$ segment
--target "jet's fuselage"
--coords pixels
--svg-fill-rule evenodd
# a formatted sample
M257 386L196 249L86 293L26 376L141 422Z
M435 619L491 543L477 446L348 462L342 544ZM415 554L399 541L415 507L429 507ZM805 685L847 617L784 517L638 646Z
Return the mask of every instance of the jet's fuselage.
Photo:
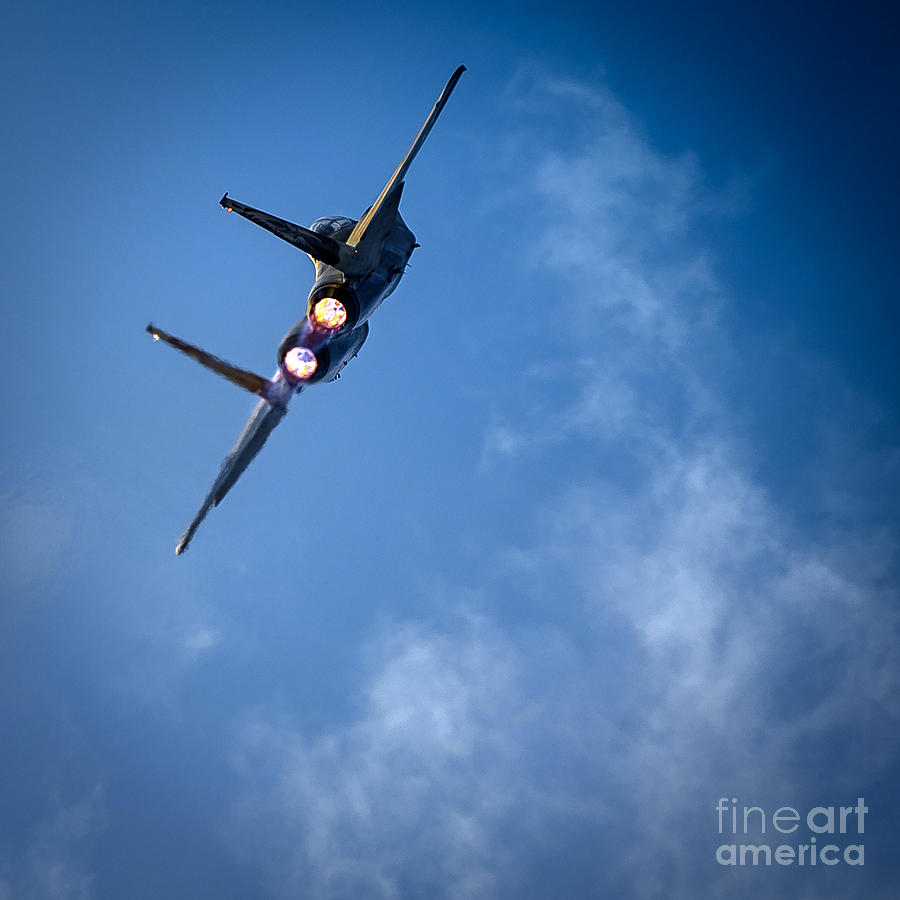
M317 356L318 366L314 377L296 386L299 391L307 384L333 381L349 361L358 353L368 334L368 320L386 298L395 290L401 279L413 251L417 245L413 234L397 211L391 230L384 240L376 265L365 275L349 276L332 266L315 259L316 279L308 297L306 314L285 335L279 347L278 360L281 368L286 353L299 343L309 346ZM314 334L314 307L321 298L332 295L338 298L350 309L350 318L343 329L332 335L323 334L317 340ZM348 238L357 222L341 216L318 219L309 229L337 240Z

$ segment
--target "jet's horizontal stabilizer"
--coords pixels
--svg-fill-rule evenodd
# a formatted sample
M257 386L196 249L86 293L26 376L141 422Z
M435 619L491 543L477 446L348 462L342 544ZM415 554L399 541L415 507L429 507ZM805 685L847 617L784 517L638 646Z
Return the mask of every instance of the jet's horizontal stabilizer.
M249 371L241 369L221 359L158 328L151 323L146 327L146 331L156 340L161 340L192 358L207 368L246 390L272 402L274 397L272 381Z
M279 218L231 199L226 193L218 203L228 211L234 211L318 260L332 266L337 266L341 263L343 247L345 260L353 252L341 242L322 234Z

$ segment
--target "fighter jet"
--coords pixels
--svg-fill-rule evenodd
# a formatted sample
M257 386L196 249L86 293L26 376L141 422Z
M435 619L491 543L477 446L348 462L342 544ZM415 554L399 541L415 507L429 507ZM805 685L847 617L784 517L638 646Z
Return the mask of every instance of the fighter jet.
M370 317L397 286L418 243L398 211L406 175L466 67L462 65L451 76L409 150L371 207L357 220L341 217L319 218L308 229L231 199L226 192L219 205L250 220L306 253L314 263L316 277L306 305L306 314L289 330L277 349L278 368L271 380L239 368L150 324L145 328L155 340L161 340L225 378L261 398L232 450L228 453L206 498L176 545L175 554L182 554L211 507L219 504L262 447L272 431L285 416L290 399L311 385L335 381L349 361L357 355L368 335Z

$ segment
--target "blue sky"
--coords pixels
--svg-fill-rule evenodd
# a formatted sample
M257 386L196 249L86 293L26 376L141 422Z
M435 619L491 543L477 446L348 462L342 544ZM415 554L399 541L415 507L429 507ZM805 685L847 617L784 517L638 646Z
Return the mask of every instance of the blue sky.
M897 582L898 506L896 56L874 7L630 3L626 8L504 4L378 11L371 5L167 4L121 7L101 4L10 6L2 13L5 339L0 498L0 900L195 897L891 897L896 883L900 671ZM306 393L182 559L171 552L254 404L237 390L146 338L148 320L245 367L269 374L279 338L303 309L313 270L305 256L217 206L222 193L302 224L326 214L358 216L383 186L455 65L470 67L407 180L402 212L421 245L401 286L374 318L368 344L338 383ZM866 803L865 866L719 866L716 806L722 796L767 810Z

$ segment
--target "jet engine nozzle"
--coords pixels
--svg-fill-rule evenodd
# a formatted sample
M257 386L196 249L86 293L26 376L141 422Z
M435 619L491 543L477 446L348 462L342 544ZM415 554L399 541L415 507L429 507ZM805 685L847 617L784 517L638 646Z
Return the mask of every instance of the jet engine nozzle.
M298 346L290 349L284 356L283 365L288 375L297 383L308 381L315 373L318 368L318 361L315 353L307 348Z
M324 297L317 302L313 309L313 319L317 325L330 331L336 332L342 328L347 320L347 310L340 301L332 297Z
M318 284L310 293L307 305L307 316L314 325L332 334L351 331L357 324L360 314L359 301L354 291L344 281Z

